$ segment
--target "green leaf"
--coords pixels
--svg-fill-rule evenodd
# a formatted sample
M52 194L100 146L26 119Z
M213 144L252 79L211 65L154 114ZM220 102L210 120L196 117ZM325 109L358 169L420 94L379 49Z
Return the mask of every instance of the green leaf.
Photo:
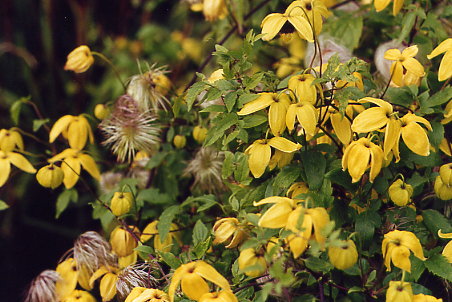
M322 185L325 174L326 164L326 160L324 156L319 152L311 151L301 152L302 163L306 174L308 184L310 190L318 190Z
M267 115L258 113L258 114L249 115L244 117L243 120L244 123L243 128L248 129L246 128L251 128L255 127L264 123L268 121Z
M234 92L229 92L224 98L224 102L229 113L230 112L231 112L237 100L237 92L233 91Z
M175 255L169 252L159 252L159 254L162 258L165 263L169 265L172 269L177 269L182 263Z
M146 169L152 169L159 166L163 161L167 155L167 152L161 151L162 152L157 152L156 154L152 156L146 164Z
M452 272L451 265L448 261L446 257L445 257L441 254L436 254L427 259L424 263L426 268L432 273L435 275L447 280L452 283Z
M78 199L78 192L74 189L70 189L62 192L58 197L56 203L56 211L55 218L59 218L62 213L67 207L71 201L75 203Z
M443 215L439 212L435 210L431 209L427 209L422 212L423 221L424 223L432 234L437 238L438 238L437 234L439 229L441 229L443 233L445 233L452 232L452 227L449 220Z
M250 183L252 179L249 175L250 169L249 171L248 160L248 156L242 153L238 152L235 155L235 165L234 176L235 180L243 184L248 184Z
M206 139L204 143L204 146L209 146L216 142L218 139L224 135L225 131L238 122L238 117L236 113L227 113L220 115L215 121L215 126L209 129L207 135Z
M146 255L152 254L153 252L153 251L152 247L145 245L140 245L138 246L134 249L134 250L138 252L142 253Z
M207 86L206 83L202 82L198 82L194 84L188 89L187 94L185 99L187 104L188 109L186 110L190 111L197 97L206 87Z
M398 39L398 43L401 43L407 37L414 25L416 17L416 12L414 11L410 11L412 12L408 12L403 18L402 23L402 28Z
M160 215L158 224L157 226L161 241L164 241L170 230L172 222L176 215L180 212L180 208L179 205L174 205L165 209L161 215Z
M225 179L232 175L232 174L234 170L234 155L232 152L226 151L223 153L225 154L225 158L223 162L222 169L222 178Z
M440 105L447 102L451 99L452 95L452 87L449 86L441 90L437 93L430 97L423 105L426 107L432 107Z
M342 42L340 43L350 49L354 49L359 45L359 41L362 33L363 25L363 19L361 16L353 15L344 15L331 22L325 24L325 31L327 31L334 37L338 38Z
M208 237L210 232L201 220L198 220L195 225L193 229L192 239L195 246L202 242L204 242Z
M275 178L273 185L276 189L281 190L286 189L290 186L297 180L300 175L300 170L298 166L285 166L281 171Z
M381 224L381 219L377 212L370 211L367 211L363 212L357 216L355 226L355 230L358 234L364 241L369 242L373 237L375 230L375 228L379 227Z
M19 121L19 117L23 102L23 99L19 99L12 104L10 108L10 115L12 120L15 125L18 125Z
M0 200L0 211L4 210L10 207L9 206L7 203L2 200Z
M310 258L306 259L304 263L305 263L306 267L316 272L320 272L327 273L331 270L333 269L333 265L328 261L315 257L308 257Z
M36 119L38 120L33 120L33 132L37 132L42 126L50 121L50 119Z

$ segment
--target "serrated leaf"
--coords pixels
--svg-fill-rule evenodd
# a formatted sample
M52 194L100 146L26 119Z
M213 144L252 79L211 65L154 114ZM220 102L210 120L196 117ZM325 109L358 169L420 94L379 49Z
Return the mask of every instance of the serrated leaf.
M2 200L0 200L0 211L9 208L9 205L5 202Z
M300 175L300 171L299 167L295 166L285 166L281 171L275 178L274 183L273 181L273 186L279 190L287 189L290 186L297 180Z
M159 254L162 258L164 262L168 264L172 269L177 269L182 263L176 256L169 252L159 252Z
M223 162L222 169L222 178L225 179L232 175L232 174L234 170L234 155L232 152L226 151L225 152L225 158Z
M56 211L55 218L59 218L62 213L67 207L71 201L75 203L78 199L78 192L74 189L70 189L62 192L58 197L56 203Z
M225 113L220 116L216 121L215 126L209 129L204 144L204 146L209 146L216 142L219 138L223 136L226 130L230 128L233 125L237 123L238 119L238 118L237 114L233 113Z
M229 92L224 98L224 102L229 113L230 112L231 112L236 102L237 98L237 93L235 92Z
M152 169L159 166L163 161L167 155L167 152L161 151L152 156L146 164L145 168L148 169Z
M431 107L440 105L447 102L451 99L452 95L452 87L446 87L435 94L428 99L423 105L427 107Z
M249 169L248 162L248 158L245 154L241 153L236 153L235 156L235 163L234 176L235 180L243 184L248 184L251 182L251 178L249 175L250 170Z
M322 185L326 167L326 160L324 156L319 152L311 151L301 152L301 156L304 170L306 174L308 184L310 190L318 190Z
M263 114L252 114L254 115L249 115L244 117L243 120L244 123L243 128L248 129L246 128L251 128L255 127L264 123L268 121L267 115Z
M412 12L408 12L403 18L402 23L402 28L398 39L398 43L401 43L407 37L414 25L416 18L416 12L414 11L410 11Z
M437 238L438 238L437 234L439 229L441 229L443 233L445 233L452 232L452 227L450 221L443 215L439 212L435 210L431 209L427 209L422 212L423 221L424 223L432 234Z
M185 100L187 104L188 109L186 110L190 111L198 95L205 89L206 85L206 83L202 82L198 82L194 84L188 89L187 94L185 98Z
M192 240L193 238L193 243L195 246L199 244L201 242L205 241L209 235L209 231L202 221L200 220L198 220L195 225L193 229Z
M162 213L159 218L159 222L157 226L161 241L164 241L170 230L172 222L175 217L180 211L180 207L178 205L174 205L165 209Z
M445 257L441 254L436 254L427 259L424 263L429 272L433 273L433 274L449 281L450 282L452 282L452 272L451 265L448 261L446 257Z

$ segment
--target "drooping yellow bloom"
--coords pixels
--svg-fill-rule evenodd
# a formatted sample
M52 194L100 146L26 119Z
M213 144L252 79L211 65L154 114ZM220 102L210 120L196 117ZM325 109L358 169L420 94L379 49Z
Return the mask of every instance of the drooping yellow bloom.
M130 227L128 231L123 228L118 226L111 232L109 241L111 245L113 252L120 257L124 257L128 256L133 253L134 248L138 245L136 238L131 234L133 232L135 235L138 231L137 227L131 228Z
M250 146L245 150L245 154L249 154L248 162L250 170L254 177L257 178L261 177L264 172L270 161L271 155L271 147L272 147L281 151L289 153L295 152L301 148L301 145L297 143L294 143L282 137L274 137L270 139L261 139L257 140Z
M451 263L452 265L452 240L448 242L444 248L442 254L448 259L449 263ZM440 238L451 239L452 239L452 233L442 233L440 228L440 230L438 230L438 235Z
M201 260L196 261L181 265L180 267L176 269L172 277L168 292L170 302L173 302L176 289L177 289L181 283L181 289L183 293L193 300L197 300L204 294L209 292L209 286L205 280L207 280L215 284L224 290L231 290L228 281L217 271L212 266Z
M97 104L94 109L94 115L97 119L102 120L109 116L110 112L109 106L108 108L105 104Z
M418 238L413 233L408 231L404 231L394 230L384 235L384 239L382 243L382 253L387 271L391 271L391 261L395 266L408 272L411 272L411 263L409 259L410 253L410 249L416 257L424 261L425 259L423 252L422 247Z
M290 186L286 193L287 197L292 198L297 200L297 196L301 194L304 194L309 192L309 189L306 183L302 182L296 182Z
M212 244L217 244L224 243L226 248L232 248L236 247L244 241L248 237L245 225L241 224L237 218L233 218L229 217L230 218L223 218L216 221L213 227L213 230L215 238Z
M271 196L273 197L268 197L257 202L253 202L253 206L260 206L266 204L273 203L274 205L267 210L260 218L259 223L258 222L259 227L272 228L282 228L286 226L289 216L297 207L297 201L290 198L277 196Z
M100 294L102 298L102 301L109 301L113 299L116 294L117 290L116 283L118 279L118 274L117 276L118 269L113 267L102 266L95 272L94 272L89 281L89 285L92 287L94 286L94 282L101 277L101 280L99 286Z
M310 42L314 41L313 35L313 31L309 22L302 8L304 7L304 1L293 1L287 8L284 14L278 13L274 13L267 15L264 19L261 24L263 37L262 40L267 41L272 39L282 30L283 33L292 33L294 28L304 40L305 39ZM287 20L291 24L289 25L286 24Z
M413 299L412 302L442 302L443 300L442 298L438 299L435 297L430 295L420 294L416 294L418 295L413 295Z
M445 119L441 120L441 124L445 125L451 122L452 120L452 100L450 100L447 104L445 110L443 114L444 114L444 118Z
M342 144L346 146L351 142L352 136L351 123L348 117L351 119L351 116L341 114L339 111L333 108L328 108L326 114L323 108L319 108L319 116L325 116L322 125L328 121L329 119L333 128L334 132ZM324 135L323 137L329 137Z
M178 242L181 246L180 237L180 233L174 231L178 229L178 227L176 224L172 223L170 227L170 231L163 242L159 234L157 226L159 221L155 220L147 225L144 229L142 234L140 238L143 243L154 237L154 250L162 252L169 252L174 244L174 241Z
M300 6L302 7L304 11L303 15L307 15L308 20L312 27L313 27L314 31L317 36L319 35L322 29L323 23L323 18L329 17L331 13L328 10L326 6L323 1L319 0L301 0L295 2L300 2Z
M67 70L71 70L77 73L82 73L86 71L94 62L94 58L88 46L83 45L76 48L67 56L67 60L64 69Z
M41 186L49 188L54 189L61 185L62 181L63 183L64 175L63 170L59 167L53 164L52 164L45 166L40 169L39 170L36 175L36 178L38 182Z
M232 291L229 291L226 290L218 292L207 293L200 297L201 298L197 301L200 302L238 302L237 298Z
M293 152L291 153L281 151L277 149L276 148L275 152L271 158L268 166L269 166L270 171L277 167L280 169L289 164L292 160L295 154Z
M116 216L120 216L125 214L128 213L132 205L133 199L132 193L130 192L115 192L111 200L110 207L112 211L112 213Z
M345 150L344 154L342 158L342 167L344 171L348 169L349 173L352 178L352 182L357 182L365 172L370 165L370 170L369 181L372 182L379 173L382 167L383 161L383 151L380 146L376 145L368 138L363 137L358 140L351 143Z
M227 14L227 9L226 4L224 0L204 0L203 3L203 13L207 21L215 21L215 20L224 18Z
M407 282L397 281L390 281L388 291L387 289L386 298L386 302L412 302L413 296L411 285L411 284Z
M89 292L82 290L74 290L66 297L62 300L60 301L63 302L96 302L96 300Z
M4 185L8 178L11 170L11 164L24 171L32 174L36 173L36 170L26 158L22 155L18 153L12 152L5 152L0 150L0 188Z
M144 287L134 287L127 297L125 301L123 302L132 302L144 292L144 291L148 289Z
M374 5L377 12L379 12L386 8L390 2L392 0L374 0ZM393 8L393 12L392 12L394 16L397 15L400 10L403 6L404 0L394 0Z
M452 38L448 38L442 42L428 55L427 56L428 59L431 59L437 56L442 53L445 53L441 61L438 74L438 79L439 81L443 81L448 79L452 77Z
M383 100L375 98L370 97L366 97L358 101L360 102L369 102L378 105L378 107L372 107L365 110L356 116L352 123L351 128L354 132L361 133L365 133L380 129L387 125L390 120L390 117L393 113L393 108L391 104Z
M442 200L448 200L452 199L452 186L449 185L444 183L443 180L440 175L436 177L434 185L434 190L438 198Z
M236 114L241 115L247 115L269 107L268 116L269 125L272 132L274 136L280 136L286 127L285 120L286 113L288 108L290 104L290 99L288 95L283 93L278 95L277 93L260 93L258 98L250 102L245 104L241 110Z
M289 131L293 131L295 123L296 118L300 124L302 128L306 133L306 135L310 137L314 136L317 128L318 115L318 111L316 109L311 103L307 102L301 102L290 105L287 111L286 120L287 127Z
M127 300L124 302L169 302L170 300L169 296L165 292L158 289L144 289L137 297L132 300ZM129 296L130 298L130 293Z
M312 84L315 79L314 75L308 74L302 74L300 75L296 75L291 77L288 82L288 86L289 90L293 91L297 99L297 102L308 102L315 105L317 98L317 86Z
M77 284L78 274L77 268L76 266L76 262L74 258L68 258L62 262L57 266L56 271L60 276L61 278L56 282L55 289L57 295L60 300L64 299L66 297L72 293L75 289Z
M397 179L396 181L392 183L388 190L389 196L392 201L397 205L400 206L404 206L408 204L411 200L411 197L413 193L413 187L409 184L405 183L402 179Z
M448 163L441 166L439 172L442 179L443 183L449 186L452 186L452 163Z
M414 57L418 53L418 49L417 45L414 45L404 49L402 52L398 49L390 49L385 52L384 58L388 60L395 61L391 66L390 72L392 75L392 80L395 84L399 86L403 86L403 77L405 73L404 70L409 72L418 77L422 77L425 75L424 68L419 61L417 61Z
M183 135L175 135L173 139L173 143L174 145L177 149L181 149L185 147L187 140L185 136Z
M25 150L24 149L24 145L22 137L19 131L16 130L16 128L12 128L8 130L6 129L1 129L0 132L0 150L6 152L14 151L15 147L16 148L21 151Z
M51 164L62 160L61 168L64 174L63 183L67 189L72 188L77 182L79 178L81 171L81 167L87 171L91 176L97 180L101 179L100 178L100 173L94 160L91 156L76 149L72 149L68 148L55 156L48 160Z
M351 239L346 241L341 241L340 246L330 246L328 249L328 256L331 263L336 269L344 270L351 267L356 263L358 259L358 255L355 243Z
M257 251L253 248L248 248L241 251L237 261L238 261L239 269L245 274L250 277L257 277L262 276L265 272L267 268L267 263L262 252L261 251ZM253 269L249 268L253 267Z
M61 134L68 139L69 144L72 149L82 150L85 146L88 138L92 144L94 141L93 133L88 121L83 115L75 116L70 115L66 115L57 120L57 121L52 128L49 134L49 141L50 143L54 142L57 137Z
M192 134L194 139L200 144L202 144L204 141L207 135L208 129L204 127L200 126L196 126L193 128L193 132Z

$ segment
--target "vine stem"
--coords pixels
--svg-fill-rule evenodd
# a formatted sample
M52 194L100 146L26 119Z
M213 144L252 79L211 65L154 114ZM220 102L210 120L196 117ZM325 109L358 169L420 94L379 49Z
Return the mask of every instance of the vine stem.
M122 79L118 70L114 65L111 60L101 53L95 51L91 51L91 54L96 56L98 57L107 63L113 70L117 78L120 82L124 90L125 92L126 90L126 86Z
M196 82L197 77L197 73L202 72L204 69L209 63L213 57L213 52L211 52L204 60L195 73L189 83L185 86L184 91L184 92L191 86ZM244 17L244 21L248 19L255 13L272 0L264 0L255 7L247 14ZM217 44L218 45L223 45L232 35L238 28L237 24L235 24L226 34Z

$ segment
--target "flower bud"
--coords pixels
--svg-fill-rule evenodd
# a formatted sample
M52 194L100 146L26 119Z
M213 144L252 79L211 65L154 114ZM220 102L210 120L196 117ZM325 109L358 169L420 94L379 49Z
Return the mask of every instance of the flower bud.
M452 199L452 186L448 186L448 185L444 183L440 175L436 177L434 186L434 190L439 199L443 200L447 200Z
M110 113L110 111L108 107L106 105L102 104L97 104L94 109L94 114L97 119L102 120L106 118Z
M64 175L64 174L61 168L53 164L51 164L41 168L36 174L36 178L39 184L44 187L54 189L61 185L63 181Z
M196 141L200 144L202 144L204 141L206 137L208 130L208 129L201 126L195 126L193 130L193 136Z
M134 248L137 246L137 242L131 234L127 231L120 227L116 227L112 232L110 236L110 243L114 252L120 257L124 257L129 255L133 253ZM133 232L138 230L135 227L132 231Z
M64 67L65 70L71 70L77 73L82 73L89 69L89 68L94 62L94 58L88 46L82 45L73 50L67 57L66 63Z
M22 150L24 149L24 145L23 140L21 135L18 131L13 128L12 128L8 130L6 129L1 129L0 132L0 150L7 152L14 151L15 148Z
M112 212L115 216L120 216L125 214L128 213L131 207L133 198L132 193L128 192L115 192L110 205Z
M246 239L247 235L243 227L236 218L224 218L215 222L213 229L215 237L213 244L217 244L222 243L226 244L225 248L232 248L236 247Z
M447 163L449 164L442 165L440 168L439 172L443 183L448 186L452 186L452 163Z
M353 266L357 262L358 256L357 250L353 240L341 241L340 246L330 246L328 249L328 256L332 265L337 269L344 270Z
M186 137L182 135L176 135L173 140L173 143L176 148L181 149L185 147L186 143Z
M404 206L408 204L411 200L411 197L413 193L413 189L412 186L406 183L402 180L398 179L389 187L388 191L390 199L397 205L400 206Z
M265 272L267 267L267 263L263 255L257 252L252 248L249 248L242 250L240 254L238 259L239 269L244 272L247 276L252 277L257 277L262 276ZM260 267L255 269L249 270L250 267Z

